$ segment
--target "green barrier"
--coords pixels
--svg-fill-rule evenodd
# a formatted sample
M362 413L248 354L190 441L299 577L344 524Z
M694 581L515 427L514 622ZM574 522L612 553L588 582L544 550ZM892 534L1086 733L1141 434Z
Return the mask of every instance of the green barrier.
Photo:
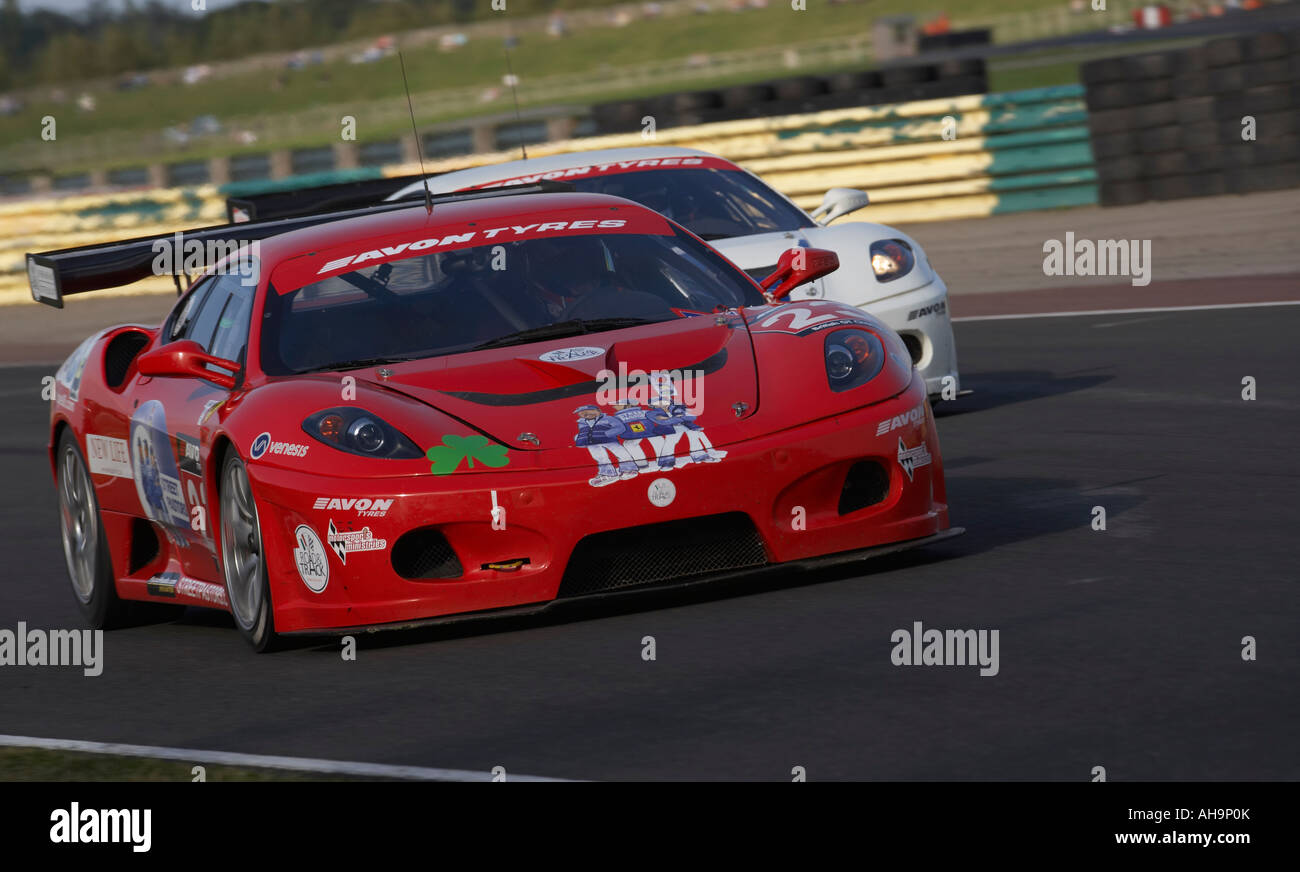
M228 197L245 197L357 181L366 181L385 177L383 170L377 167L362 167L350 169L327 171L292 176L277 180L255 180L227 183L217 188L222 195Z

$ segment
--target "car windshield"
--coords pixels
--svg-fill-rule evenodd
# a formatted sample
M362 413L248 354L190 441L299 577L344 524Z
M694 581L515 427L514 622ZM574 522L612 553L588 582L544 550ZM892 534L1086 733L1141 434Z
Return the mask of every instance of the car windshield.
M378 264L311 283L285 294L268 290L261 339L262 369L272 376L428 357L585 334L763 303L762 293L729 262L688 235L675 230L669 235L627 234L557 236L445 250Z
M608 194L625 198L641 204L671 219L706 240L743 236L770 232L791 231L814 225L809 217L748 173L738 170L697 168L693 169L659 169L603 175L564 177L578 192Z

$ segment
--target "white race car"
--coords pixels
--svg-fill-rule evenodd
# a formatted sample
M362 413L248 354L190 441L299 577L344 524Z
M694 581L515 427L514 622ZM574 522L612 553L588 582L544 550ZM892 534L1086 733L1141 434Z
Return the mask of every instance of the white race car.
M931 399L953 398L961 388L945 285L917 242L892 226L856 221L828 227L832 221L868 205L867 193L849 188L829 189L821 205L811 216L753 174L729 161L706 152L683 147L642 147L603 150L550 156L460 170L430 177L427 183L434 194L551 180L566 182L579 191L620 196L649 207L696 233L757 280L771 274L781 254L792 247L829 248L840 256L840 269L794 291L789 299L828 299L864 308L899 333L925 380ZM423 184L417 180L386 197L391 201L423 195Z

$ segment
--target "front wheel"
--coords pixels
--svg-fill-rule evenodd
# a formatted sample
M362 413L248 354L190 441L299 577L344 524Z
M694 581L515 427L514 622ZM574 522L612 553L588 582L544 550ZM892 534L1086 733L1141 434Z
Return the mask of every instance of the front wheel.
M245 465L233 448L224 460L220 482L220 545L224 578L232 615L241 633L258 652L272 651L280 640L274 630L273 612L259 520Z

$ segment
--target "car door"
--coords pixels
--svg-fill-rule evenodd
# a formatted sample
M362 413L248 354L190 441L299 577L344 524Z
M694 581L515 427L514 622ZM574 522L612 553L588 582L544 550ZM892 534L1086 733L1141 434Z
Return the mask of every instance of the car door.
M206 379L195 377L153 377L138 375L130 389L133 393L129 443L136 488L144 514L161 527L181 559L183 571L205 579L220 578L216 573L216 549L207 497L207 460L200 437L200 429L232 392ZM243 364L255 287L234 274L212 276L200 282L186 295L163 327L160 346L189 339L214 356ZM209 365L214 372L228 371Z

